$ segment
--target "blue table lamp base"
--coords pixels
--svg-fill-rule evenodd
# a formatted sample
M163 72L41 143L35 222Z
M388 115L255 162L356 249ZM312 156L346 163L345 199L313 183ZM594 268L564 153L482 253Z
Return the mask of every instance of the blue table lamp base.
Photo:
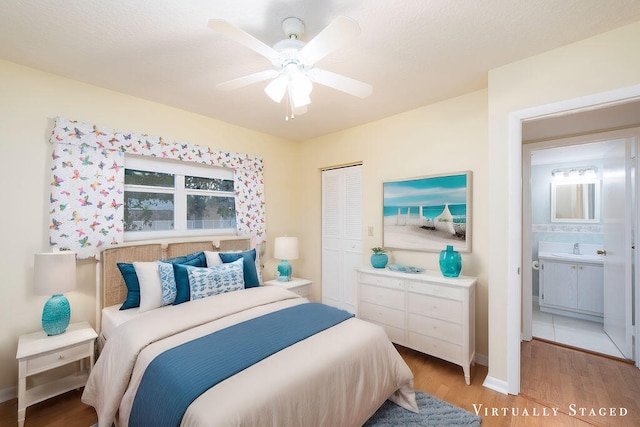
M292 273L292 269L291 265L287 260L283 259L278 265L277 270L277 280L279 281L286 282L290 280Z
M70 321L70 306L66 297L61 294L55 294L44 305L42 316L42 327L45 333L50 336L64 333Z

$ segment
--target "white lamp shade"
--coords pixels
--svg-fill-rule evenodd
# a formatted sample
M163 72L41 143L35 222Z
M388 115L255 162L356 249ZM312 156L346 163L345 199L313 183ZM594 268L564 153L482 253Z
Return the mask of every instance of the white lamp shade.
M76 253L68 251L59 251L61 252L40 253L34 255L34 294L46 296L65 293L74 290L76 286Z
M298 259L298 237L276 237L274 245L274 257L278 259L289 260L293 260Z

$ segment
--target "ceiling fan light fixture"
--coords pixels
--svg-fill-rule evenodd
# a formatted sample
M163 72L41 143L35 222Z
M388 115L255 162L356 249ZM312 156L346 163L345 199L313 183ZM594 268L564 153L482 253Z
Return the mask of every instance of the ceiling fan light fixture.
M310 104L311 102L309 95L301 91L291 90L289 91L291 98L292 104L294 108L298 108Z
M277 78L273 80L265 87L264 91L271 99L277 103L281 102L287 90L288 86L288 78L284 74L280 74Z
M271 62L274 69L256 73L217 84L220 89L234 89L269 79L274 79L264 89L266 94L276 103L280 103L286 94L287 109L289 114L286 119L293 119L296 114L304 114L307 110L307 106L311 103L310 94L313 88L313 82L362 98L369 96L372 91L372 86L354 79L314 67L315 63L337 49L343 46L361 32L356 21L345 16L340 16L335 19L307 43L301 41L300 37L304 31L304 22L298 18L288 16L281 24L286 37L271 47L244 31L222 20L209 20L209 28L239 43L261 55Z

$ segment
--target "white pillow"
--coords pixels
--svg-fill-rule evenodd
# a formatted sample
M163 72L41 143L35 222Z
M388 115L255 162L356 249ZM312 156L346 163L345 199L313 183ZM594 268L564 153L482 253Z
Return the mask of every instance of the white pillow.
M220 258L218 252L208 251L204 251L204 252L206 259L207 267L211 268L211 267L223 264L223 263Z
M151 262L134 262L133 264L140 286L140 302L139 313L157 308L162 306L162 286L157 263L155 261Z
M177 290L173 268L172 264L155 261L150 262L134 262L133 264L140 286L140 304L139 313L172 304L175 300Z
M190 299L194 300L232 291L244 289L243 259L241 258L233 262L222 264L208 268L195 267L191 266L186 267L189 279L190 293Z

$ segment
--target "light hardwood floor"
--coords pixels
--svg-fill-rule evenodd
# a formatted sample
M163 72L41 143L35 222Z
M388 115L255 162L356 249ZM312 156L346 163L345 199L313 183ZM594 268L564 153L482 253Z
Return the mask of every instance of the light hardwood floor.
M482 383L487 374L487 368L479 365L472 367L470 387L466 384L460 367L406 348L397 347L414 374L415 388L473 412L478 410L483 419L482 426L636 426L640 425L640 371L631 364L535 340L522 345L522 393L518 396L505 395L483 387ZM80 402L80 392L74 391L28 408L25 427L87 427L97 422L94 410ZM17 422L17 403L15 399L0 404L0 426L15 426ZM589 409L615 408L619 411L621 407L628 411L625 417L591 416ZM587 412L581 414L581 408L588 408Z

